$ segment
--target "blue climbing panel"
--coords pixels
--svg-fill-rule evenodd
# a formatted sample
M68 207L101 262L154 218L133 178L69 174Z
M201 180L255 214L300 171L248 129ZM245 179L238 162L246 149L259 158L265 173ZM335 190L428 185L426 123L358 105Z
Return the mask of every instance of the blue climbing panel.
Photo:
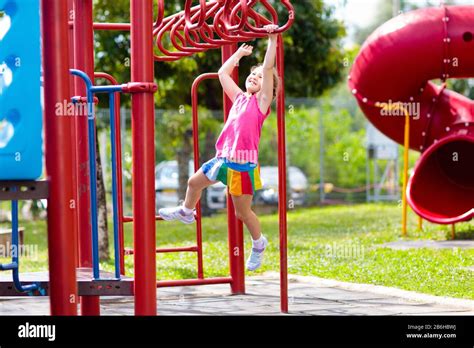
M0 180L34 180L42 175L42 117L41 94L41 61L40 38L40 17L39 0L0 0Z

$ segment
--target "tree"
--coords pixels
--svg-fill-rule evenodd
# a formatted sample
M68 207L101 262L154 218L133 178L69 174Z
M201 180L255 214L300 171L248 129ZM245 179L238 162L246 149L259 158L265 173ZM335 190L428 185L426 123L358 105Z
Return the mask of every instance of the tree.
M98 218L99 254L99 258L101 261L105 261L109 260L109 245L108 230L107 211L106 194L106 190L105 186L99 147L100 147L98 134L96 128L96 146L97 162L96 166L97 184L97 190L98 212L97 210Z
M291 29L284 34L285 52L285 83L287 96L316 97L341 80L342 74L340 69L343 58L343 52L340 42L345 32L341 23L333 18L333 8L326 5L323 0L292 1L295 8L296 19ZM157 118L157 143L161 146L160 151L168 157L176 157L179 163L180 187L187 182L187 166L191 150L189 138L191 115L188 111L183 114L179 110L189 110L188 106L191 102L190 91L192 83L199 74L207 72L216 72L221 65L220 50L211 50L172 62L155 62L155 73L158 90L155 94L156 106L170 111ZM130 80L130 36L128 32L112 31L95 31L96 49L96 70L111 73L121 84ZM94 5L95 19L100 22L129 22L129 0L95 0ZM205 116L200 112L203 141L203 158L207 159L214 155L214 143L218 129L222 126L223 114ZM222 90L218 83L206 82L199 90L199 104L211 110L222 110ZM254 55L241 61L239 72L240 81L244 81L253 65L263 61L266 47L266 39L250 42L255 46ZM183 9L184 0L165 0L165 16L175 13ZM280 22L286 21L287 12L278 1L270 1L278 10Z
M296 19L291 29L284 34L286 67L285 74L287 96L316 97L335 84L341 79L340 65L343 58L343 52L340 42L345 33L342 23L333 18L333 8L327 5L321 0L307 0L303 1L293 1ZM173 62L155 62L155 70L159 87L156 95L156 107L177 109L182 105L190 105L190 87L195 77L203 72L217 71L221 64L220 50L210 50ZM121 82L130 81L130 41L128 32L112 31L96 31L96 69L112 73ZM102 0L94 2L94 11L97 22L129 22L129 0ZM252 43L256 46L255 55L242 61L239 70L241 82L248 75L251 66L263 60L267 40L257 40ZM200 92L200 103L211 109L221 109L222 99L214 98L219 87L207 83ZM182 9L183 0L166 0L165 15L169 15ZM271 1L278 11L281 22L286 21L287 12L278 1Z
M326 4L321 0L308 0L304 1L292 1L295 11L295 22L288 32L284 34L285 64L285 90L287 95L291 97L318 97L341 80L342 76L341 63L344 57L344 52L341 45L341 40L345 34L345 29L342 23L333 17L334 9ZM281 18L285 18L283 7L279 2L275 6L278 10ZM263 46L258 60L263 60ZM264 46L264 40L259 40L259 45Z

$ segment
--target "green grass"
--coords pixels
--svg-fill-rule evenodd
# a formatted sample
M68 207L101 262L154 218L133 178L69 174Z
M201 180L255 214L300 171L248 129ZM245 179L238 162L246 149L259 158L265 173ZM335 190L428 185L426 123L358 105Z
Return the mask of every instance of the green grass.
M433 250L429 249L393 250L381 247L383 243L400 240L400 226L401 210L398 206L389 204L364 204L360 205L302 209L290 211L288 215L288 232L289 248L288 252L289 274L309 275L358 283L365 283L388 286L436 295L474 299L474 272L464 269L474 266L474 250ZM206 277L228 275L227 227L225 214L203 219L204 267ZM157 254L157 279L178 279L196 277L196 253ZM157 243L159 247L195 245L195 227L175 222L157 222ZM40 253L37 261L27 259L22 262L21 271L35 271L47 268L45 222L22 223L26 230L25 244L39 244ZM271 243L265 257L265 264L256 274L268 271L279 271L278 215L265 215L260 217L262 229ZM416 231L417 219L413 213L409 215L409 240L427 239L432 240L449 240L450 227L424 223L424 231ZM457 238L473 239L472 223L457 224ZM132 246L132 225L126 224L126 245ZM127 275L133 275L133 256L126 256ZM103 269L113 270L113 261L101 264ZM250 238L245 230L246 252L249 248Z

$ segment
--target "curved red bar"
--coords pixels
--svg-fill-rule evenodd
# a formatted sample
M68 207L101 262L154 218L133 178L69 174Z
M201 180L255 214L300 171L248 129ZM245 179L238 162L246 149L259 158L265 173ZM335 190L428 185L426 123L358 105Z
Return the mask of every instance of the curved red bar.
M217 48L221 46L211 45L206 43L202 44L197 43L190 38L189 34L189 30L192 30L193 35L195 36L198 41L199 37L197 32L190 28L186 25L183 26L183 18L181 17L178 21L173 27L170 33L171 42L175 48L179 51L190 53L190 54L204 51L210 48ZM220 5L217 1L216 3L209 3L209 9L206 7L204 8L205 12L201 12L204 10L202 8L198 10L196 7L190 11L194 11L194 15L191 16L191 21L195 19L198 15L205 19L213 17ZM184 30L186 38L179 32L182 31ZM177 39L181 40L181 45L175 40ZM183 45L189 44L192 46L183 47ZM202 13L206 13L203 17Z
M218 36L225 40L232 43L232 42L236 42L243 41L241 36L238 35L228 34L224 29L226 25L223 19L221 19L224 13L223 9L220 9L217 13L214 18L213 28L214 28Z
M192 119L193 141L194 165L194 170L197 172L200 166L199 151L199 129L198 106L198 89L200 84L205 80L214 79L218 79L218 73L206 73L197 77L194 81L191 88L192 110ZM198 218L196 220L196 228L198 261L198 278L204 278L203 266L202 229L202 220L201 203L198 201L196 208L196 214Z
M224 7L223 11L225 15L223 19L224 25L227 31L241 30L244 26L247 20L248 9L247 0L239 0L240 2L235 7L234 5L234 10L230 10L231 1L226 1ZM229 17L233 19L233 18L237 18L237 12L240 8L242 15L237 25L231 25L229 22Z
M161 52L165 54L165 56L158 56L154 55L156 61L170 61L177 60L182 57L189 56L190 54L191 53L177 52L172 52L168 50L163 46L162 39L163 35L171 28L175 21L179 20L179 17L175 16L169 21L159 30L156 41L158 47Z
M205 49L215 49L220 47L219 45L207 43L198 42L200 38L199 34L195 31L191 31L191 32L185 27L184 31L185 33L185 37L188 43L194 47ZM193 37L195 38L191 38L191 35L195 36Z
M382 109L376 105L402 103L410 115L410 149L423 152L409 181L406 194L408 203L420 216L432 222L446 224L473 219L474 212L474 102L462 95L435 84L431 80L437 79L474 77L474 52L471 48L473 36L465 34L471 32L474 19L474 6L451 6L427 8L406 13L390 20L377 29L366 41L354 62L349 78L349 85L361 109L374 126L398 143L403 144L405 117L399 117L388 109Z
M193 0L186 0L185 4L184 15L186 26L191 30L197 29L198 28L202 26L206 19L206 6L207 8L206 0L200 0L200 7L199 11L195 11L199 14L199 21L195 24L194 25L191 16L191 7Z
M286 31L291 27L294 22L295 16L294 8L289 0L281 0L281 3L287 8L288 12L288 20L286 24L273 31L273 33L277 34L282 33ZM269 34L265 28L258 28L253 26L247 22L246 26L252 33ZM276 12L274 10L271 6L266 0L261 0L262 4L271 12L273 16L276 16Z
M182 45L186 44L186 40L183 37L179 32L178 30L182 30L183 26L184 18L182 17L174 24L170 32L170 38L173 45L178 51L189 53L194 53L201 52L204 50L199 48L193 47L183 47ZM179 39L181 42L181 44L178 43L176 39Z
M186 40L187 43L193 47L205 49L218 48L220 47L220 45L208 43L206 42L197 42L201 39L199 35L199 31L195 30L190 31L190 30L186 25L184 28L184 32ZM210 6L210 8L206 14L206 18L209 18L213 16L219 7L220 5L219 3L215 3ZM195 38L191 38L191 35L195 36L193 37ZM204 25L208 25L205 22Z
M222 39L213 39L214 33L215 33L214 29L214 25L208 25L206 22L203 27L203 28L200 29L199 33L201 34L201 38L206 42L211 44L215 44L219 47L218 48L229 44L233 42L228 40Z
M163 21L165 9L164 4L164 0L157 0L157 8L158 6L157 18L154 24L154 28L157 27L159 27Z
M260 26L279 22L276 11L267 0L259 0L271 15L272 21L257 12L251 7L257 4L258 0L219 0L206 2L201 0L198 6L192 6L192 0L186 0L183 11L163 19L164 0L158 0L158 14L153 33L156 38L156 44L162 56L154 54L154 59L158 61L173 61L210 49L218 48L231 43L246 41L250 39L265 37L268 35L268 30ZM289 0L281 0L282 4L288 9L288 22L274 31L275 34L281 33L287 30L294 23L294 8ZM164 46L164 35L169 32L171 43L176 50L172 51ZM209 25L206 21L214 16L213 24ZM249 23L249 19L253 20L256 26Z
M266 18L258 13L252 8L257 2L257 0L252 0L248 2L247 19L247 24L249 18L253 19L258 27L262 26L262 23L269 24L273 23L277 23L277 20L271 21ZM238 34L244 38L253 39L258 38L262 38L267 36L267 34L262 34L246 31L243 28L238 31ZM235 18L236 17L240 7L239 4L232 9L231 18ZM276 11L275 12L276 15Z
M256 12L253 8L249 8L248 14L248 18L252 18L259 27L265 25L274 23L265 17ZM240 30L239 35L249 38L263 38L267 36L268 34L266 30L264 30L264 33L256 33L256 32ZM249 25L248 20L245 26L246 27Z

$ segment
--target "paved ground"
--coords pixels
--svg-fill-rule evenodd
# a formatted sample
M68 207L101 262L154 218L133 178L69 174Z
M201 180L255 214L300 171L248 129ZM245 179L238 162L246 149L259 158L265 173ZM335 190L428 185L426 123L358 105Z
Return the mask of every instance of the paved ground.
M474 315L474 301L436 297L401 290L378 286L345 283L311 277L291 276L289 285L290 306L290 314L297 315ZM247 278L247 295L230 296L229 285L212 285L192 287L163 288L158 290L158 312L163 315L279 315L279 281L276 273L258 277ZM48 298L27 298L0 298L0 315L49 315L49 305ZM133 299L125 297L102 298L101 305L103 315L133 315Z
M442 241L420 240L415 241L399 241L387 243L382 245L382 247L386 247L394 249L404 250L414 248L419 248L442 249L453 249L457 248L462 249L474 249L474 241L468 240L456 240L452 241L450 240Z

